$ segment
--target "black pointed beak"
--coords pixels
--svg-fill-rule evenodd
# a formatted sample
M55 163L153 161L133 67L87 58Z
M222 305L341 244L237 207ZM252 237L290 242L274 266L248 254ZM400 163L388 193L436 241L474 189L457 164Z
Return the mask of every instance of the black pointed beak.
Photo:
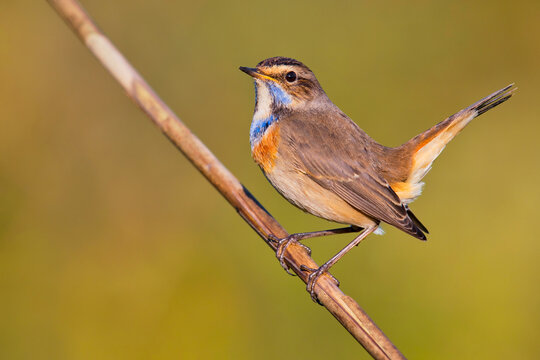
M253 77L256 77L258 74L258 72L256 68L242 67L243 66L239 67L240 70Z
M262 80L265 81L276 81L276 79L275 79L270 76L266 75L260 71L256 68L240 67L239 68L240 70L246 73L256 79Z

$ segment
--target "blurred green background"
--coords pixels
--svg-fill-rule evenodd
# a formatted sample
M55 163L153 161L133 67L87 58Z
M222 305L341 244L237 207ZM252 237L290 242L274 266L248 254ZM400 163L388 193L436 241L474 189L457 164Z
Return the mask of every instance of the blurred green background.
M181 1L84 1L84 5L103 30L182 119L290 232L324 229L335 225L300 212L274 192L250 157L248 134L254 99L252 81L237 69L276 55L295 57L310 66L331 98L370 135L386 145L398 145L451 114L513 81L521 89L509 102L474 121L443 153L426 179L424 195L411 207L432 232L426 244L387 226L385 237L374 236L346 256L334 269L344 291L354 297L408 358L416 359L540 358L540 247L537 208L540 198L539 124L540 74L540 1L392 1L375 3L364 1L183 2ZM312 303L299 280L285 274L267 246L147 119L44 1L2 0L0 10L0 359L272 359L284 357L303 359L366 359L368 355L325 310ZM351 239L351 235L308 241L318 262L324 261Z

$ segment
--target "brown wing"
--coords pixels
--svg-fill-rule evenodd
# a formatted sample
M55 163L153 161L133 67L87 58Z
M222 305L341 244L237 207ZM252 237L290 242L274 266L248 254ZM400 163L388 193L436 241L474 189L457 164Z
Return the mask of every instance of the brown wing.
M388 223L420 239L425 239L425 235L413 222L399 198L385 179L375 171L374 158L370 156L369 147L374 141L346 116L337 114L334 119L325 118L316 114L311 114L310 118L301 120L290 117L280 120L282 140L288 142L290 147L294 149L293 154L296 161L296 167L307 175L321 186L333 192L362 213L374 219Z

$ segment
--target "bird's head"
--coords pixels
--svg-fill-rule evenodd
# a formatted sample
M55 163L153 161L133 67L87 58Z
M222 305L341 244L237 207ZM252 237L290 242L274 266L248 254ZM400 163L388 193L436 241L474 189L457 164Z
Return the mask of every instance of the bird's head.
M277 112L285 110L291 110L317 104L320 100L327 99L326 95L320 85L312 71L302 63L294 59L282 57L273 57L262 61L254 68L240 67L240 70L246 73L254 78L256 94L255 117L264 117Z

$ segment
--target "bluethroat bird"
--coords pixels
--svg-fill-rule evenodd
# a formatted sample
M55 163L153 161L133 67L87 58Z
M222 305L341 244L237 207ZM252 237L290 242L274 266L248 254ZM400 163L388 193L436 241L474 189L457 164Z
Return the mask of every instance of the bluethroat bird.
M255 85L255 108L250 130L250 140L252 156L270 182L282 196L299 208L316 216L335 222L350 225L346 228L295 234L283 239L271 239L278 243L276 254L284 268L288 269L284 261L284 252L291 242L313 237L349 232L361 232L356 238L329 260L317 269L303 269L310 272L306 288L315 301L314 286L318 279L346 253L372 233L382 233L380 226L381 222L389 224L421 240L426 240L427 229L409 209L409 204L421 194L423 184L422 179L430 169L433 162L445 147L471 120L509 99L515 90L513 83L462 110L398 147L385 147L371 138L329 99L311 70L298 60L282 57L274 57L261 61L255 68L239 67L242 71L253 77Z

